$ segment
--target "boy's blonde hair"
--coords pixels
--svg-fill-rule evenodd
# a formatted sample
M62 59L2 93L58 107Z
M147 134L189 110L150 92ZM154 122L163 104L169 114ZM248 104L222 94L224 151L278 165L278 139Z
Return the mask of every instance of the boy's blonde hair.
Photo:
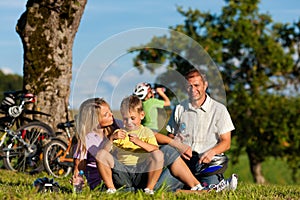
M142 102L136 95L132 95L130 96L129 96L123 99L121 103L120 109L121 113L128 112L135 112L139 113L143 112L143 107Z

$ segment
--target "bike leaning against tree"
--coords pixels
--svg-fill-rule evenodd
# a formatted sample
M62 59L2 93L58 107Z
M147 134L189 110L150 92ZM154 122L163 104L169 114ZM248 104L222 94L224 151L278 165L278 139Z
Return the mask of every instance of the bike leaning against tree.
M46 141L55 135L53 129L48 125L40 121L31 119L25 116L27 114L39 114L50 115L37 111L24 109L26 104L35 102L35 95L21 91L9 92L5 93L5 96L1 103L1 113L5 115L0 118L0 141L1 155L4 167L9 170L31 173L38 172L43 169L42 154Z

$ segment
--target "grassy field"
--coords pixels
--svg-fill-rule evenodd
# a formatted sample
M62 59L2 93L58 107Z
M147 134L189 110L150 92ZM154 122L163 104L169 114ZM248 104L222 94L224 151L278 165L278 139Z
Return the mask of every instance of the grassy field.
M33 185L34 179L39 178L46 177L50 178L45 172L35 175L28 175L21 173L17 173L1 169L0 170L0 199L30 199L37 200L41 199L45 200L52 199L109 199L117 200L126 199L135 199L139 200L146 199L164 199L168 200L175 199L251 199L290 199L300 199L300 185L292 184L290 178L290 171L284 168L285 163L274 159L269 159L263 166L264 173L269 184L263 185L254 184L251 177L246 156L241 156L239 164L234 166L229 165L229 167L225 175L227 177L232 173L237 173L239 176L239 183L236 191L224 191L217 193L213 191L209 192L203 192L184 194L186 193L174 193L166 192L162 189L156 192L154 196L146 196L143 192L129 193L120 192L112 195L108 195L102 192L96 191L90 191L86 186L82 193L77 195L72 193L72 187L68 181L70 178L58 179L54 180L60 184L60 192L56 193L38 193L36 188Z
M157 192L152 196L145 195L143 192L131 193L123 193L121 192L109 195L102 192L95 191L91 192L86 186L81 194L73 194L71 185L68 182L68 178L60 179L56 180L61 187L60 192L56 193L37 193L37 189L33 187L33 181L38 177L45 175L46 174L41 174L33 176L29 176L24 174L11 172L4 170L0 170L0 199L30 199L34 200L43 199L83 199L112 199L116 200L127 199L136 199L140 200L145 199L164 199L168 200L177 199L277 199L275 200L284 199L299 199L300 195L300 186L284 185L258 185L241 181L239 183L238 189L235 191L223 191L219 193L212 191L211 192L185 193L172 193L161 190Z

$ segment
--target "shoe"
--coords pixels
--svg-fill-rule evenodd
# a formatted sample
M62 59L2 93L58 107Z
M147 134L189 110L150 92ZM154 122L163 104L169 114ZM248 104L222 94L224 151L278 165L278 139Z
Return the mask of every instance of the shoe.
M238 183L238 176L236 174L232 174L230 178L226 181L228 181L228 189L231 190L236 190Z
M203 190L205 188L203 187L202 186L199 182L199 184L191 188L190 190L197 191Z
M108 188L106 191L107 194L112 194L116 192L116 189L114 188Z
M219 192L223 190L233 190L233 191L237 188L238 180L238 176L236 174L232 174L230 178L226 179L226 180L224 179L217 184L213 184L209 186L209 189L213 189L217 191L215 192Z
M145 194L153 195L154 193L154 191L148 188L145 188L144 191Z

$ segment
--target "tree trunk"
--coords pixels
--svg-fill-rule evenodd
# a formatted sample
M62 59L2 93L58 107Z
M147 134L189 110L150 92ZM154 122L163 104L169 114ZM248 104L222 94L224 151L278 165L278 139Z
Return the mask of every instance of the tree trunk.
M247 149L247 152L250 164L250 169L255 183L261 184L265 184L266 182L266 181L262 173L262 169L261 165L263 161L263 160L258 158L254 152L251 152L251 150Z
M25 11L21 16L17 23L16 30L22 40L24 51L24 76L23 89L37 95L37 102L35 105L35 109L52 115L50 117L44 117L40 116L36 117L56 129L56 125L66 119L66 112L70 94L70 85L72 77L72 50L74 39L80 23L87 0L28 0Z

